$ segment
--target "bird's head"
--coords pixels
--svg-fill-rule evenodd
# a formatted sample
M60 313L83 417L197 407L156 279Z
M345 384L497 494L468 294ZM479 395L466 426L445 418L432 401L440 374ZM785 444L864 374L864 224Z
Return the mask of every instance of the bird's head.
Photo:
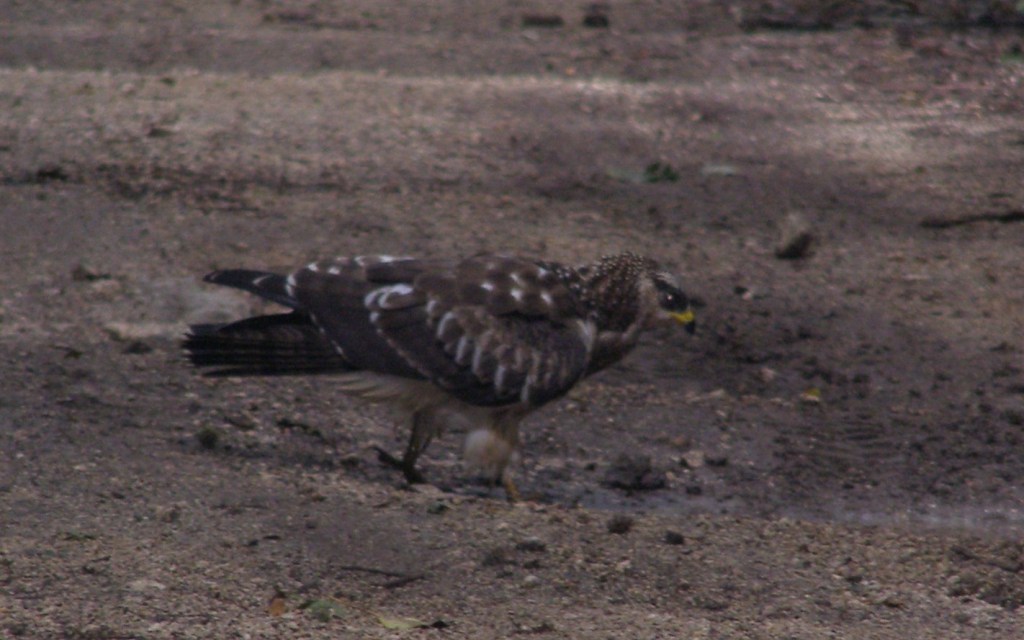
M673 321L682 324L687 333L694 333L696 325L694 313L690 304L690 300L680 288L672 276L663 272L653 273L652 280L657 296L658 310L656 314L658 320Z
M695 320L689 299L681 289L673 276L660 268L657 262L647 257L629 252L606 256L595 263L578 267L573 272L583 281L579 286L585 303L597 312L598 324L601 331L619 331L635 336L636 329L671 322L682 324L688 332L693 333L695 329Z

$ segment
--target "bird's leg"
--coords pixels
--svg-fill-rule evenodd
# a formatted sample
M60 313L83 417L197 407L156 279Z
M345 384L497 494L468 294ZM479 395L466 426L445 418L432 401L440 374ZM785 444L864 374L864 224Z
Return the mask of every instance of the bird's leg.
M425 483L425 478L415 467L416 460L430 443L433 437L433 431L425 415L421 412L415 412L412 417L412 432L405 451L401 459L397 458L383 449L377 447L378 459L383 463L401 470L407 481L411 484L418 484Z
M522 498L512 478L513 474L508 468L518 460L518 424L522 414L515 412L495 412L489 418L493 421L488 426L474 430L467 436L464 453L467 462L480 470L490 486L503 486L508 502L519 502Z
M412 484L424 483L426 479L413 467L408 469L405 463L405 458L399 458L393 455L389 452L381 447L374 447L378 454L378 461L386 465L401 470L409 483Z
M513 479L513 474L509 467L518 463L519 459L518 449L519 445L519 439L518 428L522 415L513 412L503 416L499 423L500 434L508 446L508 451L501 467L500 476L501 483L505 490L507 499L509 503L522 502L522 497Z
M432 439L432 434L428 432L425 434L420 431L420 426L419 421L414 420L414 428L405 452L402 458L400 467L407 481L411 484L425 483L424 477L415 467L416 460L419 456L427 447Z
M521 502L522 498L520 493L511 476L511 474L506 471L503 475L501 481L506 493L507 500L511 503Z

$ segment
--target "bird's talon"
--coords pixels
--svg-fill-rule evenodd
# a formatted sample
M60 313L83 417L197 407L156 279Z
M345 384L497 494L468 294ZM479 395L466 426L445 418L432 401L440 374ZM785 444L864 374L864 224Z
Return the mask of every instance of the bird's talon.
M402 460L394 456L383 448L375 445L374 448L378 454L378 461L386 465L401 469L402 467Z
M404 460L396 457L379 446L374 447L378 454L378 461L388 466L401 470L406 480L410 484L421 484L425 483L425 479L423 475L411 465Z
M507 500L511 503L522 502L522 497L517 487L511 478L505 478L502 483L506 493Z
M411 484L425 484L426 481L423 475L418 471L414 469L409 469L403 468L403 474L407 482Z

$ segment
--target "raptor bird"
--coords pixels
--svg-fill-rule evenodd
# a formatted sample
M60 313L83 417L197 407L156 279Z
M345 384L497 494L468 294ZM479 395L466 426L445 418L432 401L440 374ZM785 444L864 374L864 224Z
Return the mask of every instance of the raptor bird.
M424 481L415 463L428 444L447 427L458 425L468 429L464 454L468 462L505 488L510 500L519 498L507 466L517 456L519 422L531 411L562 396L584 378L622 359L636 344L641 331L662 320L679 322L692 334L695 320L688 299L674 280L652 260L629 252L577 266L504 255L482 254L463 259L432 259L371 255L314 262L288 275L242 269L220 270L208 274L204 281L245 290L291 309L288 313L257 316L227 324L193 326L183 345L192 363L213 376L296 374L335 374L338 389L370 400L393 402L411 421L411 436L400 460L380 449L381 460L400 468L410 483Z

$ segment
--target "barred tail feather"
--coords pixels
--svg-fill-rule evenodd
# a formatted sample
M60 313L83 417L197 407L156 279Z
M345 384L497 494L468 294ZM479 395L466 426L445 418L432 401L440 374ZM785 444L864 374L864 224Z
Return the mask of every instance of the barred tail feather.
M253 317L229 324L192 326L184 341L183 346L192 365L206 369L205 376L288 375L346 372L352 369L345 359L321 333L304 312L293 313Z

